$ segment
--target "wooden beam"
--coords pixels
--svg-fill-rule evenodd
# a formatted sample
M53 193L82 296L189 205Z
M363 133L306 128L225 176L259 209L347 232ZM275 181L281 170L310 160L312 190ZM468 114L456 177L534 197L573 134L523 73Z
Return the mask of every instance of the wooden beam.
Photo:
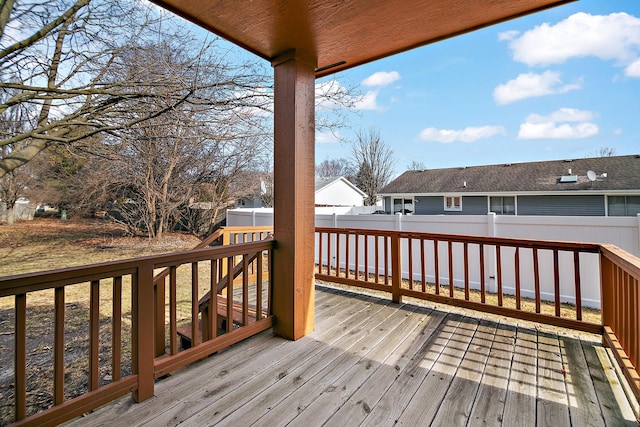
M315 74L316 60L305 53L292 50L278 56L273 62L275 82L274 121L274 231L276 243L273 253L273 313L275 317L274 333L285 338L296 340L313 331L314 327L314 209L315 181L314 177L315 159L314 151L315 137Z

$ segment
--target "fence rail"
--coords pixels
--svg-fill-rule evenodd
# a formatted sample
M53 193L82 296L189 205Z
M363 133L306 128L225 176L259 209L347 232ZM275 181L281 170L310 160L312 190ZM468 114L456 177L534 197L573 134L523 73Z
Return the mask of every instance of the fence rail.
M209 239L197 249L180 253L139 258L0 278L0 297L13 297L14 337L14 425L56 425L130 392L137 402L153 396L154 380L174 370L200 359L272 326L271 305L271 255L273 239L264 239L264 232L244 229L226 229L216 237L234 243L226 246L208 247L215 239ZM35 413L29 409L27 392L30 388L27 373L31 350L28 346L28 323L35 306L29 302L33 299L38 301L37 309L51 312L53 319L53 343L48 356L53 367L51 408ZM66 387L69 354L66 341L72 319L73 327L87 330L88 342L85 348L88 368L82 393L70 397ZM68 297L72 288L75 297L87 302L88 323L80 325L67 315L71 302ZM192 330L189 348L179 348L177 334L181 326ZM53 292L53 298L37 298L43 292ZM110 339L109 348L105 348L105 336ZM202 297L207 297L207 304L201 304ZM109 361L102 360L107 353Z

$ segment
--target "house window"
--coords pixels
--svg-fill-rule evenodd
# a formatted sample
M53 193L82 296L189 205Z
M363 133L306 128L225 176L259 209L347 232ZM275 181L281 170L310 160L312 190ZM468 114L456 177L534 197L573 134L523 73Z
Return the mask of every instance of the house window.
M412 214L414 211L414 202L412 198L393 198L393 214L399 213L406 214Z
M607 196L608 210L608 216L637 216L640 212L640 196Z
M462 196L444 196L444 210L447 211L462 211Z
M490 211L499 215L515 215L515 196L490 196Z

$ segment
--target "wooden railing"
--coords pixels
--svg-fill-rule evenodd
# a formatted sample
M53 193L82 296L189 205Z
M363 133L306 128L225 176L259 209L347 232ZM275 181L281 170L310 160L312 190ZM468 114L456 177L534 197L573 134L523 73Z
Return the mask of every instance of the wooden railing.
M270 227L250 228L223 229L192 251L0 278L0 296L14 299L15 425L55 425L130 392L137 402L153 395L155 379L272 326L271 305L271 254L274 243ZM640 315L640 260L615 247L606 245L358 229L316 228L317 269L316 278L386 292L395 301L410 297L602 334L606 344L612 348L636 396L640 399L640 381L637 374L640 357ZM52 313L54 338L50 356L53 368L51 408L37 413L28 409L29 324L31 301L43 292L51 292L47 302ZM70 310L69 288L83 286L88 314L86 327L88 339L86 391L71 397L65 388L67 314ZM585 321L585 282L595 280L601 285L602 321ZM188 345L180 345L179 336L187 337ZM225 245L208 247L216 241ZM545 286L553 291L544 293Z
M241 232L227 228L219 237L238 244L197 249L180 253L139 258L0 278L0 297L14 297L14 357L15 425L56 425L130 392L136 401L147 399L154 394L154 381L172 371L209 355L272 326L270 291L272 281L270 264L273 240L254 230L248 231L244 228ZM33 300L48 301L53 320L53 343L48 356L53 367L51 408L35 413L29 409L27 391L31 388L26 376L33 349L28 346L28 328ZM70 319L66 318L70 301L68 297L72 288L75 299L79 287L88 309L88 324L79 327L86 328L88 339L86 351L88 362L85 390L76 396L69 396L66 389L67 352L65 338L68 333ZM192 340L188 349L179 348L177 332L184 323L191 326ZM200 305L201 297L209 294L205 308ZM164 334L160 330L170 332L167 342ZM52 291L52 298L41 295ZM166 291L167 298L159 298Z
M640 259L629 254L612 245L601 245L601 254L602 311L604 332L603 336L605 344L613 350L619 365L622 369L636 397L640 402L640 377L638 373L640 367Z
M316 279L365 288L390 294L393 301L400 302L403 297L409 297L604 335L604 342L614 349L637 398L640 399L640 383L637 372L640 365L640 260L614 246L586 243L557 242L410 232L360 229L316 228L317 268ZM591 320L585 319L585 306L594 302L585 298L586 282L602 297L601 315Z

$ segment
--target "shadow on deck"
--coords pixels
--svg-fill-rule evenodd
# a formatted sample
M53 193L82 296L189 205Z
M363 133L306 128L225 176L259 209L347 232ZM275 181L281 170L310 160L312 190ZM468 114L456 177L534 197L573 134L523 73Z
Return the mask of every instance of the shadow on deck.
M602 426L637 425L635 415L616 372L609 351L601 345L599 336L530 326L492 316L407 304L394 304L382 299L325 287L316 286L316 332L295 342L274 337L268 330L157 382L155 397L136 405L130 397L124 397L67 424L80 426L187 425L324 425L435 425Z

